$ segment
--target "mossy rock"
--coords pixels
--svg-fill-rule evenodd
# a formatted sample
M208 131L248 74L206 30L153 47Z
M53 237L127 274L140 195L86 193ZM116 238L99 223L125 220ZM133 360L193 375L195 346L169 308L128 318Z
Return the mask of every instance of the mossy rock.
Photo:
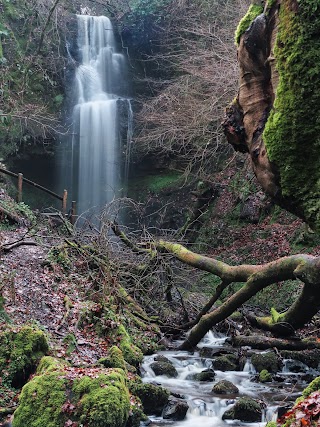
M35 327L29 326L16 327L8 326L0 331L0 371L3 383L5 383L16 388L22 387L26 382L31 373L35 372L37 365L40 360L49 350L47 339L44 332Z
M279 368L281 367L281 363L278 358L275 352L271 351L270 352L262 353L256 353L252 355L251 360L252 363L257 372L261 372L262 370L266 370L271 373L275 373L278 372Z
M305 364L309 367L316 369L318 368L320 359L320 349L310 349L312 350L297 351L281 350L280 353L281 357L285 359L290 359L297 360Z
M126 370L126 363L123 356L122 352L118 347L114 346L112 346L109 350L107 356L107 357L100 359L98 362L107 368L120 368L124 370Z
M151 368L157 376L164 375L171 378L175 378L179 375L176 369L170 362L160 361L154 361L150 366Z
M128 420L131 408L129 391L126 385L126 379L124 371L120 369L90 368L78 368L67 366L62 367L60 362L46 359L43 363L42 373L36 376L24 386L21 393L19 407L15 412L13 427L63 427L67 425L85 425L92 427L125 427Z
M272 380L272 375L267 371L269 370L264 369L260 372L259 377L259 382L263 383L267 382L271 382Z
M137 366L141 363L143 358L143 354L141 350L136 346L133 344L131 339L128 333L124 327L123 325L120 325L118 329L117 334L120 340L119 345L119 347L122 352L125 361L129 363L130 365Z
M196 373L190 374L185 378L188 380L192 380L202 382L209 382L214 380L215 378L215 372L211 369L207 369L199 373Z
M232 354L228 354L226 355L220 356L215 359L212 364L212 365L215 370L228 371L234 371L238 369L238 357Z
M147 414L161 415L162 411L164 407L168 401L170 395L169 391L162 387L157 385L139 382L132 382L129 386L131 391L135 396L139 397L142 403L144 411Z
M215 394L224 395L229 395L237 394L239 393L239 389L231 382L227 380L222 380L217 383L214 386L212 390Z
M224 413L222 418L223 420L234 419L239 420L245 422L260 422L262 417L262 410L260 404L255 400L251 398L247 397L241 397L232 408L228 410Z

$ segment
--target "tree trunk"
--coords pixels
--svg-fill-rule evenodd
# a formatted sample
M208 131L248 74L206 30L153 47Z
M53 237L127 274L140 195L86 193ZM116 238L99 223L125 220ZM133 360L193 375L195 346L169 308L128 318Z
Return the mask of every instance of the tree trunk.
M295 0L259 1L265 6L252 5L247 15L240 23L237 31L238 55L240 74L238 95L228 110L224 126L226 137L236 150L249 153L254 171L263 189L281 206L299 216L315 229L320 230L320 154L318 149L320 142L320 123L318 119L320 107L320 92L313 89L320 85L320 68L314 59L320 55L319 33L320 29L320 6L318 0L299 2Z

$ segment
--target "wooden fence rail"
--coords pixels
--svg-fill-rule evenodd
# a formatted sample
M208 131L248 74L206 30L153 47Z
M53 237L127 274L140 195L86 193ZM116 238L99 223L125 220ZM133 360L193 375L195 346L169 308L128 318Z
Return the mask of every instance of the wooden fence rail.
M7 170L3 168L0 168L0 172L10 176L18 179L18 188L17 201L20 202L22 201L22 195L23 183L30 185L48 194L62 202L62 210L63 214L67 214L67 201L68 195L67 190L64 190L62 196L36 183L24 177L22 173L17 174L13 172ZM72 224L74 223L76 216L76 202L72 201L71 209L68 215Z

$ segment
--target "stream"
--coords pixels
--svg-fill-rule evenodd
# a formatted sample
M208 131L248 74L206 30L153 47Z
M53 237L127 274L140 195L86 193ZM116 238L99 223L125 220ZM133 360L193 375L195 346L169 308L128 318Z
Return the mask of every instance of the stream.
M243 360L243 369L235 371L222 371L214 369L215 373L214 381L202 382L190 379L190 374L199 373L211 367L216 355L220 355L228 351L236 354L238 350L226 344L226 337L218 336L210 331L198 346L198 350L193 353L182 351L163 351L153 355L145 357L141 369L144 382L160 385L166 388L176 397L181 397L188 403L189 407L186 417L183 421L175 421L163 419L162 417L150 416L147 425L152 426L158 426L169 425L175 427L225 427L229 425L264 427L268 421L276 420L279 407L285 407L293 403L313 377L319 376L319 372L307 367L303 363L290 360L283 360L283 367L274 377L273 382L263 383L257 382L257 374L249 356ZM223 413L232 407L237 399L242 396L247 396L263 402L262 418L260 422L250 423L245 423L238 420L222 420ZM160 354L165 357L174 365L179 375L175 378L169 378L164 375L156 375L150 366ZM233 395L217 395L212 391L213 385L222 380L228 380L238 387L240 393ZM200 354L211 353L215 353L212 357L201 356ZM247 354L252 354L253 350L248 348ZM254 353L263 353L263 351L255 350Z

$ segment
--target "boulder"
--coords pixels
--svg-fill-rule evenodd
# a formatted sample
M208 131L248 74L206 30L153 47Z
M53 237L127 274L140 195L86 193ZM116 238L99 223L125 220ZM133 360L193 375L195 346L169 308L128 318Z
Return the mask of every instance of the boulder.
M216 370L227 371L233 371L238 370L238 357L233 354L228 354L226 355L220 356L215 359L212 363L212 367Z
M168 401L164 408L162 413L162 417L165 419L169 419L175 421L180 421L184 419L189 408L189 406L185 400L174 397L171 396Z
M262 409L260 404L255 400L251 398L247 397L241 397L232 408L226 411L223 415L222 419L225 420L231 419L235 420L239 420L243 422L261 422L262 416Z
M215 376L215 372L211 369L207 369L199 373L197 373L189 374L186 378L187 380L191 380L203 382L209 382L214 380Z
M174 378L178 376L178 372L177 371L171 362L161 361L154 361L150 366L153 371L154 371L155 375L164 375L168 377Z
M281 362L273 350L268 352L262 353L256 353L252 355L251 360L251 361L257 372L261 372L262 370L266 370L271 373L275 373L278 372L281 367L282 363Z
M215 394L227 395L232 394L238 394L239 390L233 383L227 380L222 380L217 383L214 386L212 390Z
M159 416L162 412L164 407L168 401L169 397L169 391L164 388L160 386L148 383L137 382L133 382L129 387L131 393L140 398L143 408L144 412L149 415L155 415Z

